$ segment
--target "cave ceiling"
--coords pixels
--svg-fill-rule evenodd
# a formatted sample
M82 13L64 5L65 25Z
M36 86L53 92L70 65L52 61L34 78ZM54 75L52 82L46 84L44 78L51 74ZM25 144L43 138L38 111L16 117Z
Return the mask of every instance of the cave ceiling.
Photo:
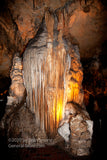
M82 59L87 59L93 57L94 55L98 55L102 54L106 55L102 48L107 41L107 36L106 32L107 24L106 17L107 13L106 8L107 3L103 0L86 0L88 1L82 0L40 0L1 0L0 3L0 77L8 77L10 71L12 58L14 53L18 52L22 55L29 41L34 38L38 30L47 9L48 10L57 14L60 18L58 26L60 28L62 22L63 24L63 30L64 34L71 34L71 40L73 44L78 44L80 49L80 55ZM61 22L62 15L64 17ZM51 21L50 24L51 26Z

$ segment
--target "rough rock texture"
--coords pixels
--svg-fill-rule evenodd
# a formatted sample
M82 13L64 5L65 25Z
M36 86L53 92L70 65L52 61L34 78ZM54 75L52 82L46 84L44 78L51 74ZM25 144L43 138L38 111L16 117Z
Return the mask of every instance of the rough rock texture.
M70 150L73 155L82 156L84 156L89 155L90 151L91 144L92 140L93 128L93 123L90 119L89 115L86 111L86 110L80 107L76 104L72 103L68 103L65 108L65 116L63 120L61 122L58 129L58 133L63 137L68 144L70 144Z
M1 0L0 17L0 28L1 32L0 43L0 54L1 58L0 65L0 74L4 75L5 76L9 76L9 70L11 63L12 56L15 52L20 51L22 54L29 40L34 37L44 16L45 11L49 9L55 12L57 11L59 14L63 14L64 18L64 22L60 22L65 24L64 25L65 31L72 35L71 41L74 43L78 43L80 47L80 51L81 57L90 57L94 55L92 54L99 54L98 51L101 47L103 43L107 38L105 33L106 31L106 3L105 1L93 0L87 0L86 4L84 0L81 1L77 0L78 1L70 0L56 0L58 1L48 0L44 1L44 0L39 1L35 0L17 0L13 2L12 0L9 1L5 0Z
M13 114L10 115L10 119L6 122L6 126L8 123L8 137L11 138L22 138L22 141L17 142L20 144L21 143L25 143L23 142L28 143L28 141L31 145L33 142L31 141L30 143L29 139L44 139L46 138L46 134L40 131L40 129L36 127L35 122L35 117L33 113L27 108L25 107L27 106L22 106L21 108L17 110L17 112L14 111Z
M24 86L23 76L22 71L22 60L19 56L19 53L16 53L13 58L13 61L11 71L10 70L11 84L9 90L9 96L7 97L7 101L5 114L3 118L1 123L4 129L6 118L10 117L11 119L11 114L15 112L13 111L17 112L17 108L18 109L24 104L26 97L26 90Z
M5 76L9 76L9 70L11 66L12 55L16 52L18 52L22 53L24 50L29 40L33 38L35 35L38 29L44 15L45 9L51 7L53 11L54 10L58 8L63 6L67 0L58 0L57 2L51 1L49 0L45 1L27 0L29 1L21 0L17 0L13 2L12 0L9 1L5 0L1 0L0 3L0 31L1 35L0 40L0 74L4 75Z
M8 97L7 105L12 105L12 102L10 102L13 97L14 101L13 103L17 104L21 104L21 103L25 98L26 94L26 90L24 86L23 76L22 69L23 69L22 66L22 61L20 57L19 58L19 53L16 53L14 56L13 60L13 64L10 72L11 81L10 92L10 97Z
M89 150L91 146L92 137L93 129L93 122L87 117L87 113L84 112L84 113L81 114L81 113L72 118L71 118L70 122L71 138L71 150L74 155L82 156L85 155L89 155Z
M23 144L25 148L27 144L29 147L34 144L36 148L36 139L46 139L46 135L45 132L41 131L40 128L35 125L35 116L26 106L26 101L25 103L26 97L26 90L24 86L23 76L22 69L22 60L19 55L19 53L16 53L13 58L13 63L10 74L11 80L11 85L9 91L9 95L7 99L5 114L1 122L1 127L7 131L8 143L11 143L9 144L14 145L14 143L17 145L21 145ZM13 142L12 140L13 138Z
M16 145L16 149L17 148L19 144L19 147L38 147L36 146L38 142L36 141L39 139L41 140L40 143L44 145L44 144L48 142L44 141L42 141L42 139L46 139L47 138L45 132L43 133L35 124L35 116L29 109L28 107L27 109L25 104L22 105L17 105L17 107L14 105L6 107L5 117L2 120L2 128L4 124L4 129L6 130L8 141L7 140L8 145L13 146L11 145Z

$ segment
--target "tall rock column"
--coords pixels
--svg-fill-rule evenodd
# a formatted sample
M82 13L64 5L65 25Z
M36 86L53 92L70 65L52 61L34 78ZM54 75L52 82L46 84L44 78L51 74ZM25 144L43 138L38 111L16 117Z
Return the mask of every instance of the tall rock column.
M10 73L11 80L11 84L9 92L9 96L8 98L7 105L12 105L12 103L16 104L17 105L21 103L22 103L23 100L25 100L26 92L25 85L24 87L23 75L22 71L23 69L22 60L19 55L19 53L16 53L13 58L13 63Z
M23 55L24 82L27 92L27 97L26 101L29 108L35 115L36 123L35 125L41 129L43 133L46 133L49 138L55 138L58 132L67 142L71 143L70 144L71 152L76 155L85 155L89 154L89 149L91 144L92 130L92 124L89 116L85 108L83 101L84 93L83 95L82 85L83 73L81 64L80 59L79 49L77 45L72 44L71 38L70 34L66 32L65 17L64 13L59 11L53 14L53 13L48 11L45 13L45 17L35 38L30 41ZM89 144L85 145L85 151L82 145L84 141ZM81 140L75 148L77 139ZM87 142L89 138L90 143ZM87 138L87 134L90 136Z
M16 113L20 108L21 107L24 105L26 97L26 90L24 84L23 78L23 74L22 72L23 70L22 59L19 55L19 53L15 53L13 59L12 67L11 68L10 72L11 84L9 90L9 96L7 98L7 102L5 112L5 114L1 122L2 128L4 128L5 124L10 122L9 121L12 119L12 114ZM9 126L11 129L10 125Z

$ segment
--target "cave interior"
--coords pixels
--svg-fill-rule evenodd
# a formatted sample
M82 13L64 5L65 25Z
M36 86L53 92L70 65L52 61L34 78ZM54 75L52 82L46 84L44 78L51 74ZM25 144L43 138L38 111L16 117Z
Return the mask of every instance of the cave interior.
M107 22L106 18L107 12L107 0L41 0L1 0L0 3L0 143L1 151L5 149L6 154L3 157L16 160L26 160L30 157L37 160L41 159L54 160L60 159L69 160L83 160L81 159L93 160L106 158L106 149L107 131L106 127L107 123L107 44L107 32L106 34Z

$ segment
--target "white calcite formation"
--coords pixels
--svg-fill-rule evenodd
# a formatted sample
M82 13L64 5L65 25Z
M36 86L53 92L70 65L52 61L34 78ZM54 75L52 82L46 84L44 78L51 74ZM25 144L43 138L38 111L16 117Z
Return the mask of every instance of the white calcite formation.
M62 126L58 128L58 133L63 137L66 142L69 142L70 131L69 128L69 123L64 123L64 125L62 125Z

